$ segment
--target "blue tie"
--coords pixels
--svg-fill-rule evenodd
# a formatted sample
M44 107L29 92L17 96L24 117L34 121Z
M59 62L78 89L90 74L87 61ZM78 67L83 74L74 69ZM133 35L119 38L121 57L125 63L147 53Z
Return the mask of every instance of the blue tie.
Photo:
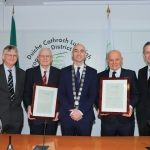
M80 82L80 71L79 73L80 67L77 67L77 71L76 76L78 88L79 88Z

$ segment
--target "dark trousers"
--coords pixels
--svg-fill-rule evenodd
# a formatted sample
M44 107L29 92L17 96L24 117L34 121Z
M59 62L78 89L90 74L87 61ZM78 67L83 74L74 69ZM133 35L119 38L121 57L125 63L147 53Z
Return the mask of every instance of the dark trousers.
M62 135L71 136L91 136L91 133L93 122L85 122L83 123L82 121L82 123L79 121L74 121L70 122L64 121L61 120L61 127Z
M139 130L139 135L142 136L150 136L150 126L147 121L146 119L141 122L140 123L138 126Z
M18 121L13 120L13 118L11 118L8 123L6 123L2 121L2 131L3 133L12 134L20 134L22 130L23 125L23 121L21 120L20 122Z
M30 134L35 135L43 135L44 133L44 129L45 131L45 135L56 135L58 125L58 121L56 121L52 122L49 126L49 124L46 124L46 127L44 122L42 125L38 125L30 124Z
M117 120L116 119L115 123L111 124L106 124L102 122L101 123L101 136L132 136L134 135L134 131L135 123L134 121L127 123L123 124L121 123Z

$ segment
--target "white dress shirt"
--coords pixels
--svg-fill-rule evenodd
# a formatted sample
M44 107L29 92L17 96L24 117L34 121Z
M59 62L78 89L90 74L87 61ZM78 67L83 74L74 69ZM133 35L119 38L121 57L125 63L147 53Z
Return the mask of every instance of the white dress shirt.
M79 69L80 74L80 78L81 80L82 71L83 73L84 64L80 65L82 66L76 66L74 63L75 75L77 74L78 67L80 67L80 71Z
M148 66L147 75L147 81L149 79L150 75L150 66Z
M109 73L109 77L112 77L113 72L116 72L115 76L118 77L120 77L121 72L121 68L117 69L119 70L112 70L110 69Z

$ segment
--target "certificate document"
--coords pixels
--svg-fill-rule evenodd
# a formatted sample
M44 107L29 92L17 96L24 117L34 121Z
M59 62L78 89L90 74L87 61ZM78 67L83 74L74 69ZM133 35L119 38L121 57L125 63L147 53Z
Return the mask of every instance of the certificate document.
M127 113L128 109L129 99L129 89L130 87L129 82L129 78L102 78L100 81L100 112L103 113Z
M36 117L36 116L41 117L54 117L55 115L56 104L57 96L57 88L55 87L50 87L47 85L38 85L36 84L34 88L33 103L33 116Z

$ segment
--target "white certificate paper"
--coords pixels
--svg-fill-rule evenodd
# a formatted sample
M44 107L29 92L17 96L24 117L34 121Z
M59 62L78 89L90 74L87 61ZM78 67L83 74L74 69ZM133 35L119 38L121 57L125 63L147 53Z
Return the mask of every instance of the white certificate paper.
M102 83L103 87L102 92L102 102L101 111L104 112L120 112L124 113L127 112L127 87L128 89L127 84L128 86L127 81L128 80L103 80Z
M57 96L57 88L50 87L46 86L40 86L36 85L35 93L34 102L33 112L33 116L44 117L54 117L55 115L56 102Z

